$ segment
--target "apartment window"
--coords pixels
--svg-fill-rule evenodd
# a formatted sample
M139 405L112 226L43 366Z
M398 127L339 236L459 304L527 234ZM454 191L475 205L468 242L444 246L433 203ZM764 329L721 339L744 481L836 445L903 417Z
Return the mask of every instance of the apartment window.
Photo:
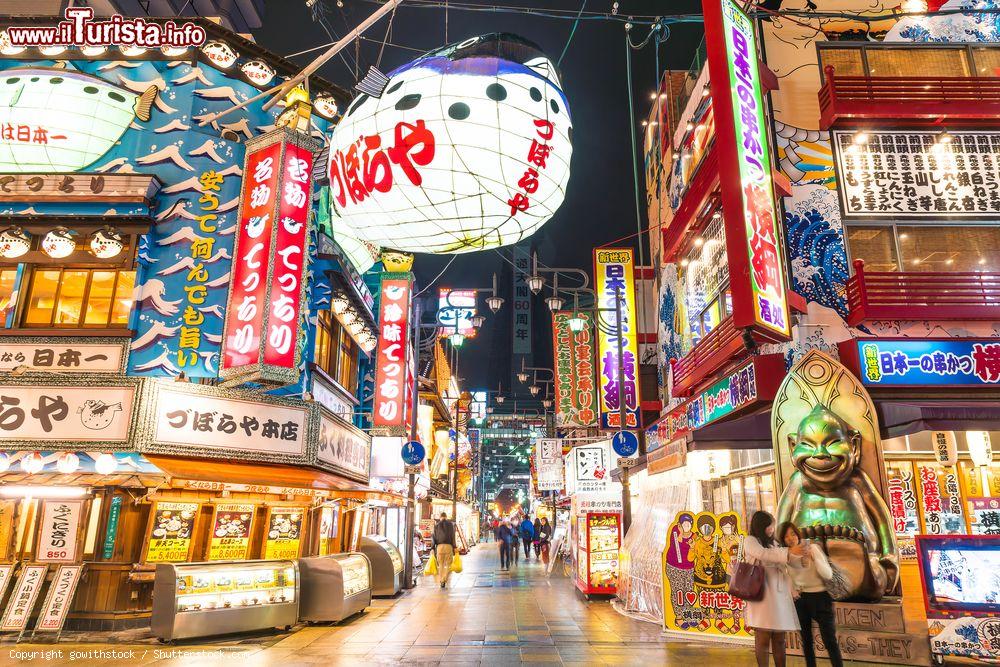
M847 236L852 259L863 259L867 271L952 272L1000 271L1000 226L937 226L919 225L855 226L848 226Z
M820 50L822 70L825 77L825 69L828 65L834 67L835 76L864 76L864 64L861 50L850 48L830 48Z
M973 55L976 68L975 75L981 77L1000 77L1000 48L995 48L983 47L981 48L973 48Z
M38 266L33 269L26 294L22 325L26 328L107 328L127 326L132 304L133 289L135 284L135 271L100 268L45 268ZM6 285L6 281L0 280L0 290Z
M866 50L869 75L883 77L924 77L928 76L943 77L967 77L971 75L965 48L876 48Z
M356 393L358 381L358 347L353 339L336 318L331 311L320 311L318 315L314 349L314 363L352 395Z

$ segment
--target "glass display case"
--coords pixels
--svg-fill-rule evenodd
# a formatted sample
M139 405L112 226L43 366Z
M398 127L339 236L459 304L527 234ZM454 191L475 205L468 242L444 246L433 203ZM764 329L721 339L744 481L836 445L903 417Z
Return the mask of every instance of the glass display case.
M270 560L266 561L231 561L192 563L161 563L157 565L154 583L151 628L154 635L162 641L291 626L297 622L299 595L299 578L297 563L291 560Z
M361 538L359 542L359 551L368 557L371 564L372 588L372 595L376 597L394 596L401 590L403 575L403 560L398 548L384 537L377 535L369 535Z
M620 530L621 514L612 512L585 512L577 516L577 570L576 585L585 595L598 594L615 594L617 585L619 566Z
M299 569L301 580L300 620L308 622L336 622L362 611L371 603L372 592L371 566L367 556L361 553L345 553L299 559Z

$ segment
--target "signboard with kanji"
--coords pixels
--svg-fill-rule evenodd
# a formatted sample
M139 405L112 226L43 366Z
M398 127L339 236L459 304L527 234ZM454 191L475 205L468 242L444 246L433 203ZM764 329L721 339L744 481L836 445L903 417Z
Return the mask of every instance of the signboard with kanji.
M47 572L49 565L26 565L22 570L14 590L9 600L0 624L0 631L8 631L23 632L31 616Z
M592 314L587 312L558 311L553 313L553 322L556 424L558 428L595 426L597 419L597 389L595 383L595 346ZM573 332L569 322L574 316L586 321L581 331Z
M84 565L61 565L52 580L40 614L33 632L60 632L66 620Z
M994 386L1000 384L1000 339L949 338L945 339L857 339L840 343L841 360L868 386L916 386L939 385L970 386Z
M247 553L256 507L253 503L215 503L211 531L206 561L222 560L245 560Z
M157 563L184 562L188 560L192 545L194 528L201 505L196 502L179 502L155 501L151 509L149 524L147 531L143 561L147 563Z
M42 501L35 552L35 559L40 562L74 563L79 559L80 528L85 504L83 499L47 499Z
M594 279L600 318L604 325L597 327L598 356L599 409L602 429L635 428L639 425L639 391L638 322L636 316L633 250L629 248L601 248L594 251ZM620 402L624 402L626 425L621 425ZM617 300L621 300L619 322L615 311ZM621 339L621 354L619 354L619 335Z
M407 370L409 366L409 330L412 284L412 273L382 273L379 292L379 330L378 343L375 354L375 387L373 425L380 429L402 433L405 429L407 409Z
M856 141L856 131L832 131L838 178L837 182L844 219L927 219L958 218L995 220L1000 209L1000 133L977 130L973 132L948 132L949 141L944 142L940 131L867 131L863 142Z

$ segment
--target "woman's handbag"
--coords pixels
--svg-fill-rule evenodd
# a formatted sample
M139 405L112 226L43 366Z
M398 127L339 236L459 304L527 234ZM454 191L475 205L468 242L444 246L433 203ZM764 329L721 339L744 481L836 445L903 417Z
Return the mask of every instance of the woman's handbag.
M733 565L733 569L729 581L729 593L733 596L749 602L757 602L763 598L764 592L765 571L762 566L749 563L743 559L743 546L741 541L738 559Z

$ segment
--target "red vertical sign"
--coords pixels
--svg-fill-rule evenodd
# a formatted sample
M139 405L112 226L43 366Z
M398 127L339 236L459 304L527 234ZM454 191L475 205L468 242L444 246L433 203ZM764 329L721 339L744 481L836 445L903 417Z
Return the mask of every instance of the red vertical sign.
M400 435L406 423L406 398L408 393L406 384L409 368L408 350L409 346L408 338L412 279L409 273L384 273L381 278L379 308L379 338L376 353L376 366L373 425L377 427L398 430Z
M298 335L308 239L307 235L310 207L311 177L314 154L303 146L288 144L285 150L282 167L282 189L278 211L276 252L274 257L272 289L268 306L267 334L264 350L264 363L290 369L295 367L295 345Z
M220 376L227 384L257 383L277 385L294 384L299 378L300 316L304 295L305 270L308 260L308 232L311 208L311 179L314 151L318 146L314 139L282 127L248 143L234 250L229 299L227 304Z
M245 163L239 216L235 242L230 294L226 312L224 349L221 366L223 372L252 366L258 362L262 336L267 288L268 260L271 250L272 218L277 191L281 145L277 142L254 151L249 151Z

